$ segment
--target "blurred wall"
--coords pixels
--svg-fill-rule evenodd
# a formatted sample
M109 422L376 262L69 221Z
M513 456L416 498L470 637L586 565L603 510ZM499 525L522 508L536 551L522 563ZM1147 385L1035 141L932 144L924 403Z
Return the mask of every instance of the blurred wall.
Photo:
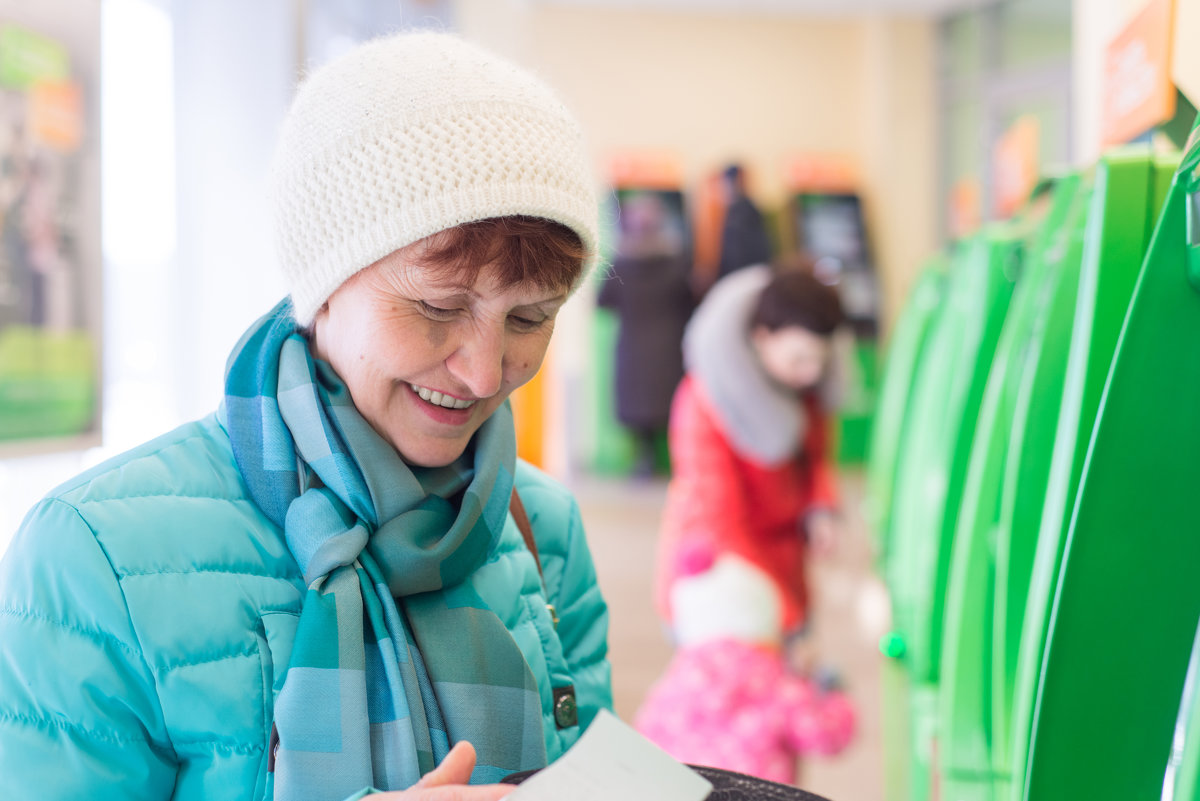
M934 78L935 38L931 21L887 18L798 18L760 13L664 12L537 5L519 0L460 0L455 13L463 33L540 70L581 118L596 157L598 181L603 179L608 158L622 150L663 150L673 152L681 163L686 190L694 190L705 175L733 158L749 166L752 192L765 208L779 207L786 195L784 171L790 157L800 152L847 154L859 164L871 238L883 283L885 327L892 318L922 261L937 248L934 210L937 174Z

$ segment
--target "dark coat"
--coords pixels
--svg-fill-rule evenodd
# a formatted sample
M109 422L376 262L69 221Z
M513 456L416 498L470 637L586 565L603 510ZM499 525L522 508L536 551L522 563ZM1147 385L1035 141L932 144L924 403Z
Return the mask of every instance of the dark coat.
M760 211L748 197L744 195L732 200L726 212L722 228L721 248L718 269L718 279L736 270L751 265L768 263L771 256L771 245L764 219Z
M616 312L619 320L615 368L616 419L627 427L643 430L666 429L673 394L683 374L682 345L683 332L694 306L689 263L684 255L653 255L640 257L618 256L613 263L610 275L600 288L599 304Z

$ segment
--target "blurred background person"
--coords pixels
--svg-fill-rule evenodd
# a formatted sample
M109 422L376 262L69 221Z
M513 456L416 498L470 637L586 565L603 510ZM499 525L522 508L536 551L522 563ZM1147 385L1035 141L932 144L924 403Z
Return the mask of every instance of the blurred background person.
M690 260L680 222L673 219L662 197L654 191L634 192L621 202L617 253L598 297L598 304L615 312L619 321L615 365L615 408L618 421L632 432L636 445L634 475L643 478L656 473L658 444L667 429L672 397L683 374L682 342L684 330L694 307Z
M717 281L738 269L751 265L765 264L771 259L771 245L763 215L747 192L745 172L741 164L731 164L724 169L722 184L726 200L726 209L722 224L721 243Z
M772 577L781 595L783 631L788 635L798 634L805 619L807 596L804 560L810 547L828 551L834 536L833 512L838 500L835 471L828 460L828 408L833 391L832 369L833 335L844 319L838 295L806 271L794 268L778 272L765 265L744 269L716 283L690 321L684 339L686 373L673 400L669 436L672 466L658 552L655 601L666 622L674 622L669 593L678 577L696 572L693 554L737 554Z

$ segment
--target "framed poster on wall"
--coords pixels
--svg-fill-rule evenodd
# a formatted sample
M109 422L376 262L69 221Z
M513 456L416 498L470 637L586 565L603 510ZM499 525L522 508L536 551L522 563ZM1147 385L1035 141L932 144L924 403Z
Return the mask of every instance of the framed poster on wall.
M0 457L87 447L99 443L101 398L101 286L99 143L99 0L39 0L0 0Z

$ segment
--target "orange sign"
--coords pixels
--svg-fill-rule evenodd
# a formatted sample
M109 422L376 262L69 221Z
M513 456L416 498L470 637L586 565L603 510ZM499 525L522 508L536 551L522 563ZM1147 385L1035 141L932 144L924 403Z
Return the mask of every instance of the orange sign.
M647 152L625 152L614 155L609 162L610 183L618 188L629 188L675 190L681 188L682 172L678 158L673 153L645 151Z
M951 187L949 201L949 216L948 225L951 238L958 239L965 237L978 229L982 221L982 195L979 178L971 176L957 180Z
M1025 115L1015 121L996 144L993 156L993 167L995 210L998 217L1010 217L1026 200L1038 181L1039 165L1039 146L1040 126L1036 117Z
M40 141L65 152L72 152L78 148L82 137L83 119L82 98L80 88L76 83L65 82L40 82L33 84L29 92L29 110L32 133Z
M845 154L797 154L787 161L785 175L788 189L793 192L807 191L811 192L844 193L858 191L858 175L857 164L853 157Z
M1101 126L1105 146L1124 143L1142 134L1154 126L1172 118L1175 112L1175 87L1171 79L1172 28L1174 17L1174 0L1151 0L1113 40L1105 50L1104 102Z

